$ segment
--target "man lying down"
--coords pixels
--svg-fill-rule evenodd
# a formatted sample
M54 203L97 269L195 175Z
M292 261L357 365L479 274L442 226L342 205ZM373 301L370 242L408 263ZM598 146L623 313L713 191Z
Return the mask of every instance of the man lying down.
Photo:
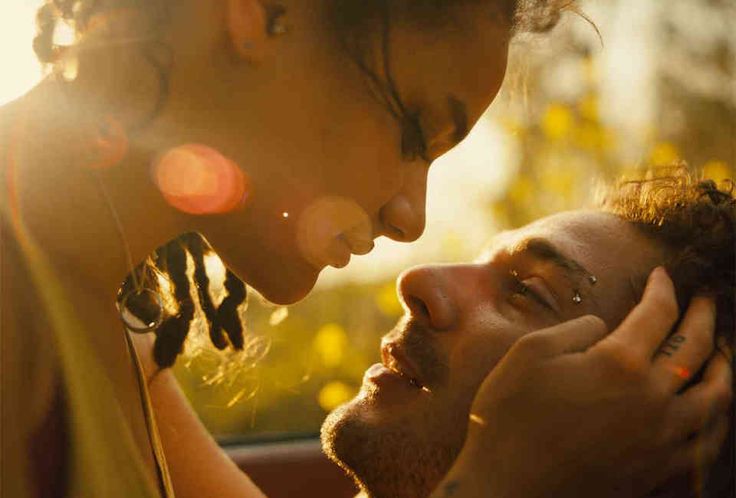
M354 478L365 495L378 498L425 498L451 466L461 448L468 426L474 422L470 407L481 382L513 344L527 333L590 313L602 318L612 331L640 300L649 272L663 264L676 286L680 311L685 309L692 298L703 292L715 296L717 354L728 355L734 334L734 229L736 205L730 188L695 179L683 170L668 170L667 175L640 182L621 183L607 191L597 209L573 211L551 216L495 237L486 253L473 263L417 267L404 273L397 284L406 312L398 326L381 340L382 362L367 369L359 395L330 414L321 429L325 452ZM710 422L693 471L655 490L650 496L732 498L733 494L733 411L725 410ZM684 386L699 374L677 363L677 350L686 347L684 335L672 334L653 361L672 361L672 382Z

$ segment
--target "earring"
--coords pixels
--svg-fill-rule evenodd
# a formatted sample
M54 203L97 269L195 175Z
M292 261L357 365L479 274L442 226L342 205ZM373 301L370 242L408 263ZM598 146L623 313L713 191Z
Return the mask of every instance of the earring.
M164 312L162 299L158 292L147 288L132 289L120 297L118 304L118 310L119 316L125 327L132 332L141 334L150 332L155 330L162 324L164 317Z
M269 37L276 37L285 34L288 30L283 18L286 13L286 8L282 5L271 5L267 7L267 22L266 31Z

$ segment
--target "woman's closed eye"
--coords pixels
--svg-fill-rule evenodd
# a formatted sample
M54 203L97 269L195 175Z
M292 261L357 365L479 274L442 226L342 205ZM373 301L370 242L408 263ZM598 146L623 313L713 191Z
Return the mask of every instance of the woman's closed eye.
M406 161L414 161L421 159L428 163L431 162L427 156L427 145L425 136L423 131L418 113L411 113L406 115L402 121L401 128L401 148L402 158Z

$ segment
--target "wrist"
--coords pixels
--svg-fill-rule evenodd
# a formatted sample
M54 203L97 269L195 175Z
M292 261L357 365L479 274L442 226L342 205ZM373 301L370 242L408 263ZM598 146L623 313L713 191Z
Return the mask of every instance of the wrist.
M517 498L508 491L502 488L501 483L497 481L498 474L490 469L488 454L484 457L468 448L468 442L449 471L431 495L430 498Z

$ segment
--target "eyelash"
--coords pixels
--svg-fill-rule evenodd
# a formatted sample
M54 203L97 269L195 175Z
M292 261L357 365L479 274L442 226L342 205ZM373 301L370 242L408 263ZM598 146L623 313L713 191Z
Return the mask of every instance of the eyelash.
M510 272L510 277L512 284L511 289L513 294L521 296L525 298L531 298L536 303L548 309L553 309L548 302L544 299L529 286L523 282L516 271Z
M406 114L402 122L401 129L401 148L402 158L406 161L415 161L419 158L429 163L430 161L427 156L427 149L426 140L421 125L418 113Z

